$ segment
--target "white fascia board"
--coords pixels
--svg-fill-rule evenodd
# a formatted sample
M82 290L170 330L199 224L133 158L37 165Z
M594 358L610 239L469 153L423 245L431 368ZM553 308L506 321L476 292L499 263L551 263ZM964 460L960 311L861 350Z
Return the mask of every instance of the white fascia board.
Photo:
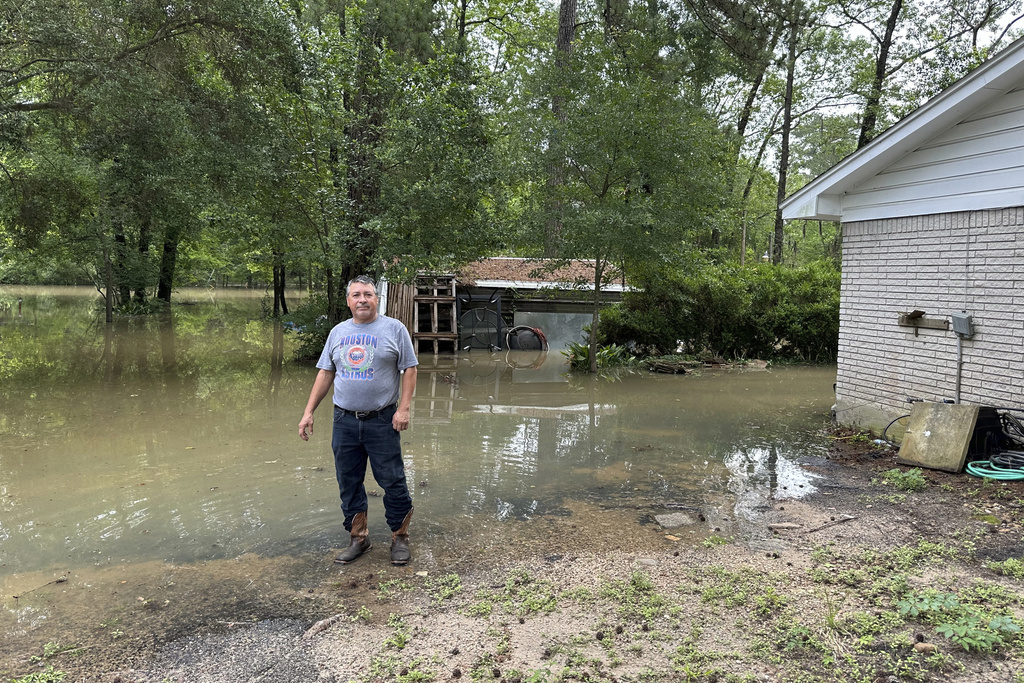
M1024 81L1024 37L1016 41L974 71L940 93L859 150L855 152L793 194L780 205L784 219L809 219L838 220L842 218L840 201L838 214L827 212L832 201L818 201L827 196L839 197L890 166L904 156L958 123L971 114Z
M899 204L899 216L912 216L938 214L966 211L1002 209L1024 205L1024 193L1019 188L999 191L970 193L934 198L924 198ZM885 204L854 207L847 210L843 217L846 222L854 222L892 218L898 214L892 205Z

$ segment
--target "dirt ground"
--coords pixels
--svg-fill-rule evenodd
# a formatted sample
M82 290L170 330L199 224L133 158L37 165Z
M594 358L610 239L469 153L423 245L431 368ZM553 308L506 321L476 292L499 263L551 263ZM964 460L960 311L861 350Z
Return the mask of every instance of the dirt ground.
M707 511L689 510L691 525L668 529L649 522L645 503L601 506L580 502L559 514L534 518L527 543L506 544L499 527L468 542L458 528L403 569L389 566L384 539L355 564L339 569L325 552L316 563L236 557L250 583L243 591L238 570L223 569L227 589L213 590L217 568L205 567L204 590L194 587L186 567L164 569L160 585L133 586L127 576L118 617L85 633L51 624L27 624L5 659L9 678L24 681L64 680L115 683L294 681L635 681L1024 681L1024 641L1015 628L1024 622L1024 587L1013 571L1022 554L1021 523L1024 518L1024 482L997 483L926 470L921 491L900 490L903 479L882 480L895 467L895 452L852 433L826 435L833 445L828 458L807 457L800 466L818 476L816 493L797 499L781 488L756 525L724 526ZM88 607L89 595L84 587L65 596ZM117 575L91 578L96 585L116 585Z

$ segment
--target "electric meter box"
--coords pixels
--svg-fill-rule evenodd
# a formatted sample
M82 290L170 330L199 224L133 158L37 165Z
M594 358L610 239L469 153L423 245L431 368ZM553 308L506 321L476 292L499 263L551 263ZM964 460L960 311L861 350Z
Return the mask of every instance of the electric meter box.
M972 316L965 313L954 313L951 315L952 321L952 325L954 333L962 337L969 338L973 336Z

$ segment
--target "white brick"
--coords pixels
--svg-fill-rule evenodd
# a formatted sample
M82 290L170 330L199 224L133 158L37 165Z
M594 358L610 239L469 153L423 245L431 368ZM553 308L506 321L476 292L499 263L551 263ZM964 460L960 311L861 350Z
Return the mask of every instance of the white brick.
M1024 408L1024 206L998 211L972 212L845 224L837 392L845 410L855 403L871 404L881 411L906 409L906 395L932 400L952 397L956 379L956 338L951 331L898 327L897 313L914 309L926 310L928 317L947 318L953 311L966 310L973 314L977 334L963 345L962 398L970 401Z

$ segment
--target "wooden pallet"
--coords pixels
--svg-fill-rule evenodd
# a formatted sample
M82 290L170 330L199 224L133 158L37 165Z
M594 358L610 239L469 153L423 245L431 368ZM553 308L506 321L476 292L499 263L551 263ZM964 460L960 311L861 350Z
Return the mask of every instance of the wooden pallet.
M419 275L416 280L415 286L416 290L413 300L413 340L417 353L432 351L435 356L444 351L452 353L457 352L458 336L458 328L456 306L456 281L454 275Z

